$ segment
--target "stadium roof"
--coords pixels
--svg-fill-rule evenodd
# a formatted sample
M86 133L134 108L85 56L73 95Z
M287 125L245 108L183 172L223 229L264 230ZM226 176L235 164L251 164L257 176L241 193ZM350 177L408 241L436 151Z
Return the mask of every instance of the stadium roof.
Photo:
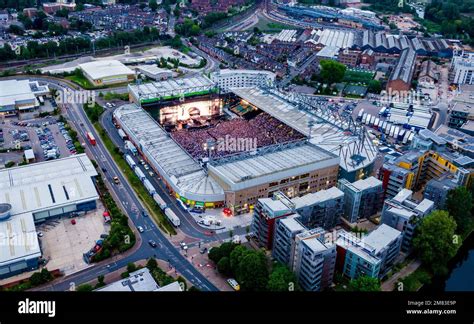
M316 146L305 141L302 142L259 149L255 155L240 155L237 157L232 156L210 162L209 172L215 174L225 182L229 187L224 189L239 190L263 184L313 171L317 169L334 166L339 164L339 158L334 154L327 152Z
M368 136L362 137L347 132L348 125L345 124L331 115L323 115L315 109L312 111L301 109L299 104L294 98L285 95L275 90L267 91L260 88L234 88L230 90L235 94L289 126L295 129L306 136L311 135L310 142L330 152L337 154L341 157L340 166L348 172L351 172L365 167L373 163L377 155L377 150Z
M116 60L97 60L99 61L94 61L86 63L80 64L79 63L79 67L88 75L94 80L106 78L121 75L134 75L134 71L133 71L120 62Z
M182 147L178 145L160 125L143 109L133 104L121 106L115 110L114 115L120 121L122 126L134 142L139 143L140 148L154 166L161 171L162 176L166 176L166 181L172 185L174 190L179 194L189 199L200 201L220 201L224 200L224 192L220 186L211 178L206 173L199 163L194 160Z
M216 87L215 83L205 76L200 74L182 78L171 79L163 81L140 84L132 84L128 85L129 92L136 98L140 100L155 99L164 97L191 94L197 92L208 91Z

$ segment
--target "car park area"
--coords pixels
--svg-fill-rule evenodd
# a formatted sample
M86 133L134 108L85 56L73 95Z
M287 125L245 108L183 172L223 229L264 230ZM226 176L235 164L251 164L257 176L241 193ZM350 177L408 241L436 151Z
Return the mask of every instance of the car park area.
M97 241L102 239L103 236L109 232L111 226L104 222L103 214L104 210L99 203L97 209L82 216L78 216L73 218L65 217L57 220L49 221L37 227L38 232L41 232L40 243L43 250L43 255L47 262L46 266L49 270L60 269L67 275L85 268L89 265L84 261L83 254L92 248ZM71 221L74 220L75 224Z

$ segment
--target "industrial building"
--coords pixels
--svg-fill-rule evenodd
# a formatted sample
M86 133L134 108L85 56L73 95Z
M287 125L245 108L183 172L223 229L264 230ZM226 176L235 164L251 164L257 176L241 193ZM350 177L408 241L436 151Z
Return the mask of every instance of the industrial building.
M93 179L98 173L85 153L65 158L6 169L0 171L0 200L2 213L0 219L0 232L8 236L7 245L2 245L0 256L0 278L4 278L37 268L41 252L35 228L35 224L74 213L86 212L96 209L96 202L99 198Z
M411 84L413 76L415 70L416 56L416 52L409 48L402 50L399 59L390 76L387 85L387 91L392 92L396 91L401 92L403 91L408 92L411 88Z
M338 185L339 189L344 193L344 218L350 223L356 223L359 219L363 218L367 219L381 211L383 204L383 199L384 191L382 186L382 182L374 177L371 177L359 180L355 182L351 183L345 179L340 179Z
M173 77L173 73L171 70L160 68L155 64L153 65L141 65L134 67L135 70L150 79L157 81L161 81L166 80Z
M245 88L254 87L271 86L274 84L276 76L273 72L258 70L238 70L225 69L217 71L211 74L211 80L217 84L220 89L221 93L227 93L232 88Z
M385 200L381 219L381 223L385 224L402 232L403 237L402 242L401 251L407 253L411 251L413 237L416 226L420 223L419 221L433 211L435 207L434 202L428 199L424 199L420 202L414 201L412 198L413 191L406 189L402 189L397 195L390 199Z
M102 86L121 83L124 83L132 81L135 79L135 72L120 62L115 60L99 60L81 64L79 64L79 67L82 71L84 75L93 85L98 86Z
M22 80L5 80L0 82L0 115L12 115L35 111L40 105L39 97L49 96L50 90L47 85L40 85L38 81Z
M370 30L364 30L361 44L356 44L362 51L369 49L375 52L380 53L399 54L406 49L410 49L415 51L417 55L424 56L451 57L453 54L452 46L444 39L436 38L429 38L409 37L405 35L398 35L390 34L384 31L377 32Z

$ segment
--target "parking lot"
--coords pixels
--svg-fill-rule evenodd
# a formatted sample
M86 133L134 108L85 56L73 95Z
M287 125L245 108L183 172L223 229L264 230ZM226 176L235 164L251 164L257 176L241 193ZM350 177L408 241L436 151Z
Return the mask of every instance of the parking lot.
M60 269L67 275L88 267L83 258L83 254L92 248L96 241L100 239L100 235L108 233L110 229L110 225L105 224L102 214L105 211L99 201L97 210L87 213L86 215L73 218L65 217L61 219L48 222L37 227L37 230L40 236L40 240L43 252L43 257L48 261L46 266L49 270ZM72 219L76 220L76 224L72 224Z
M65 157L76 153L72 139L69 136L62 123L58 123L54 117L48 117L25 121L19 121L16 119L8 119L0 126L3 134L3 148L8 149L19 148L28 149L32 148L35 154L35 158L37 162L42 161Z

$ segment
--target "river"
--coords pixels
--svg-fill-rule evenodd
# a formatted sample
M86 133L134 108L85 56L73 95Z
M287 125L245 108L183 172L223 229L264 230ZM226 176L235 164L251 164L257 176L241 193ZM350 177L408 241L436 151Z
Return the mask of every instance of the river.
M474 291L474 231L464 242L463 246L460 249L455 257L448 263L449 272L447 276L439 277L434 277L431 284L425 286L419 291L428 292L457 291Z

